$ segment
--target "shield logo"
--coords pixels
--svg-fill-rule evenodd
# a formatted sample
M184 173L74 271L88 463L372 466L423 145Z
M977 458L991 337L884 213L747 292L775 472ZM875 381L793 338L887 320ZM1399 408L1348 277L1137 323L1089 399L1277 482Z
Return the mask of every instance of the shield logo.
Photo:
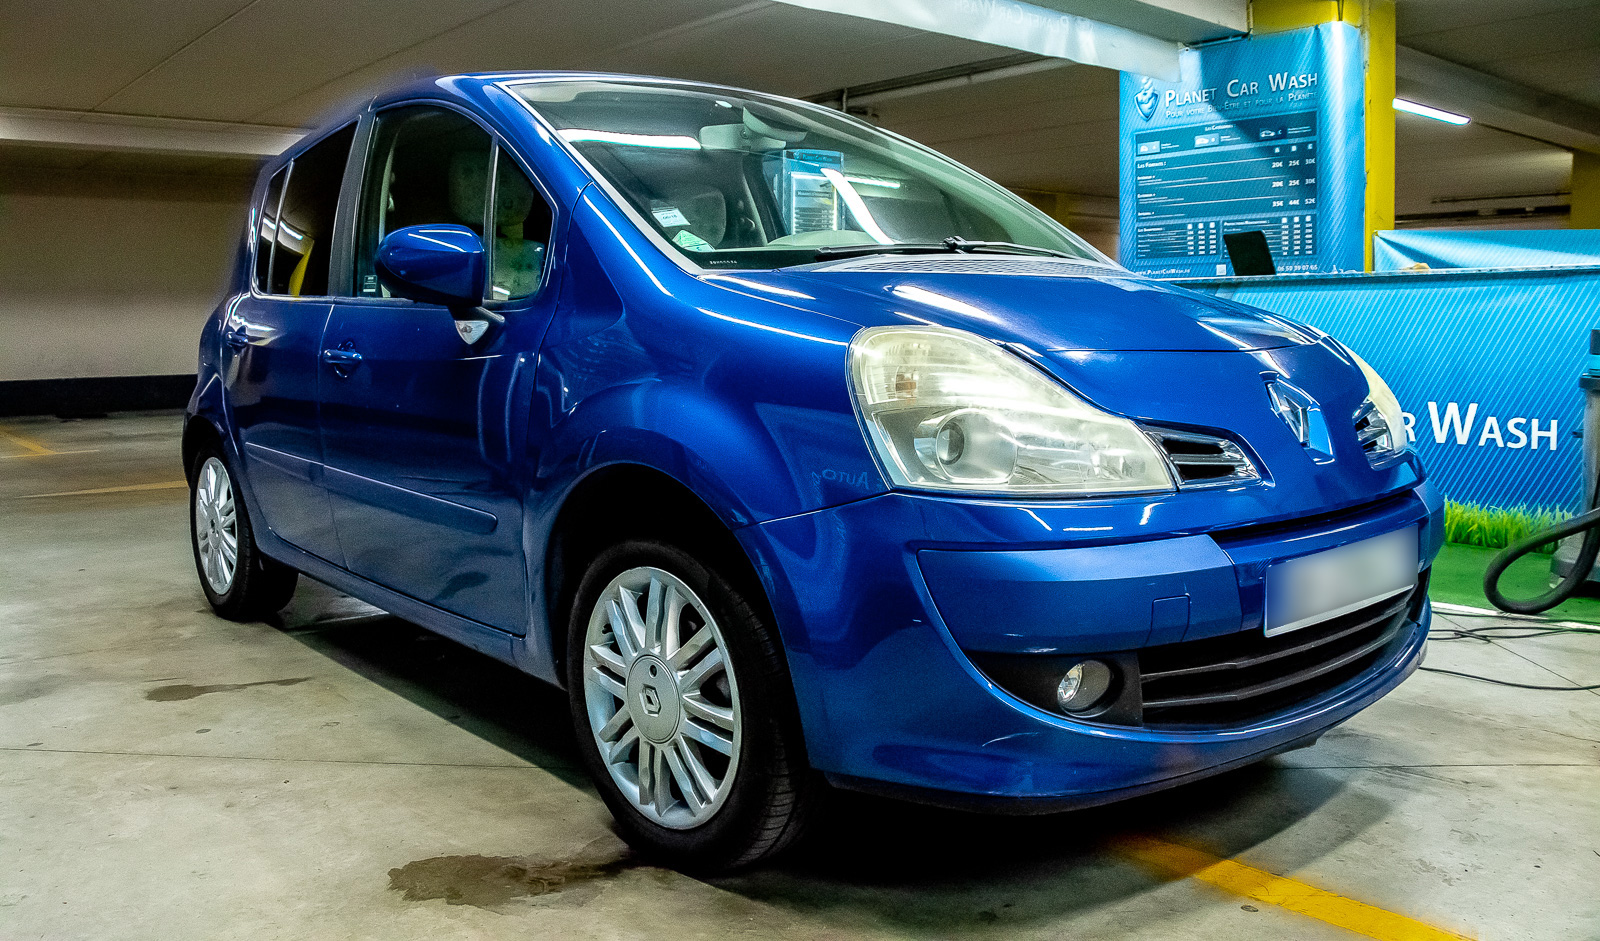
M1159 97L1153 87L1153 79L1145 78L1142 83L1139 91L1134 97L1134 102L1144 121L1148 121L1152 118L1158 102Z

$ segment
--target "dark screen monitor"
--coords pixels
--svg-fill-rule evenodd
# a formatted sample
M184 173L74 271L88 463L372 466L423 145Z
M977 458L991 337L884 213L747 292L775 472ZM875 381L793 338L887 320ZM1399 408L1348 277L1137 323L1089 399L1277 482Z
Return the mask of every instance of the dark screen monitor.
M1235 275L1242 276L1267 275L1276 275L1275 267L1264 232L1259 230L1225 234L1224 241Z

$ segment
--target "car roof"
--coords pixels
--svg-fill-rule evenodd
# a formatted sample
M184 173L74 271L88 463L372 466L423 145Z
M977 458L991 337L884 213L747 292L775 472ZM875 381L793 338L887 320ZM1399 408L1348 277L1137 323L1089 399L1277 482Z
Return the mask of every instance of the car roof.
M326 112L306 136L263 164L263 178L273 173L317 141L352 122L368 109L417 98L431 98L464 100L485 111L499 111L499 104L489 100L485 90L502 83L530 80L606 80L645 83L756 94L766 94L722 84L651 75L594 71L562 70L519 70L446 74L415 78L347 102Z

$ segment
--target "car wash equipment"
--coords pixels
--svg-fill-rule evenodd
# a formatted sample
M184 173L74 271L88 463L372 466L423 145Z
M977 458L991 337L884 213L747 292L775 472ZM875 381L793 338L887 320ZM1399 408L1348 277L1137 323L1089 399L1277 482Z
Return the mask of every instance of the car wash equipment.
M1591 576L1596 558L1600 553L1600 329L1591 332L1591 351L1579 384L1585 395L1585 408L1582 434L1585 511L1549 530L1535 534L1504 549L1492 559L1485 573L1484 590L1486 597L1501 610L1522 614L1536 614L1552 608L1574 595ZM1509 599L1498 590L1498 583L1503 573L1516 559L1550 542L1582 534L1561 547L1552 563L1552 570L1560 579L1548 592L1529 599Z

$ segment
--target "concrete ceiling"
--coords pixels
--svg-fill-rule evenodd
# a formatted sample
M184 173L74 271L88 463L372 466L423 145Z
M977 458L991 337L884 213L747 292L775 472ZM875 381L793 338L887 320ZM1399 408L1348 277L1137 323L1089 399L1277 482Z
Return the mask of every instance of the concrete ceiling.
M764 0L451 0L57 0L0 0L0 119L78 121L97 128L112 114L173 123L173 132L239 134L302 126L383 83L418 74L504 69L577 68L649 73L722 82L803 97L997 58L1015 50ZM1107 70L1075 65L904 97L873 106L875 118L1014 187L1116 198L1117 76ZM1400 42L1407 47L1520 85L1559 107L1600 108L1600 0L1398 0ZM1459 129L1399 115L1400 212L1416 214L1479 206L1471 199L1557 192L1569 186L1570 156L1559 147L1475 125ZM0 163L139 169L151 158L86 151L75 144L0 148ZM1221 10L1223 0L1123 1L1134 15L1155 17L1178 10L1167 30L1199 29L1207 2ZM197 147L186 159L185 172L222 172L243 167ZM1081 0L1050 0L1045 5L1074 14L1106 6Z
M1569 101L1600 109L1600 4L1590 0L1398 0L1398 38L1402 45L1503 78Z

